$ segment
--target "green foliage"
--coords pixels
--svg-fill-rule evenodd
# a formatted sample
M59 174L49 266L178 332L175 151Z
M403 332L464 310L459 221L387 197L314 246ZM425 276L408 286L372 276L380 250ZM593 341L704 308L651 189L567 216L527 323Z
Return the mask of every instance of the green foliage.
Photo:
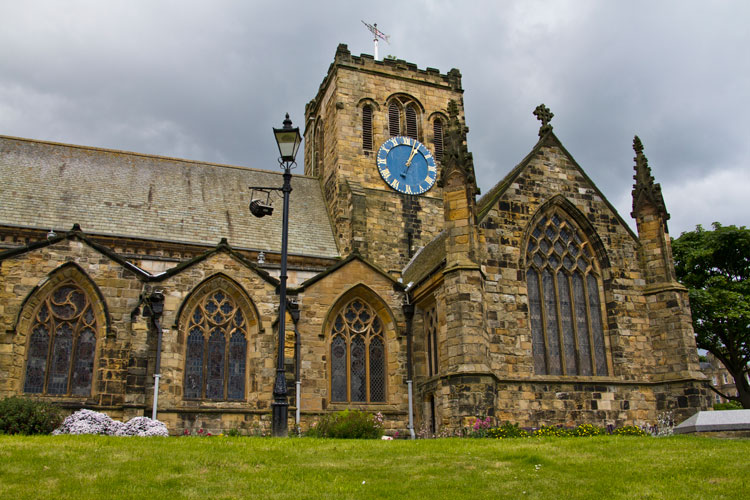
M650 433L643 429L639 427L631 425L627 425L622 427L614 429L612 432L613 435L626 436L650 436Z
M517 438L526 438L530 436L527 431L519 427L517 423L513 424L507 422L499 426L491 428L487 432L487 437L496 439Z
M750 408L750 386L745 378L750 360L750 231L744 227L724 226L715 222L712 230L705 230L699 224L694 231L682 233L673 243L676 276L679 281L688 287L693 318L693 326L698 347L709 351L721 361L734 378L743 407Z
M231 429L230 429L226 432L226 436L231 437L238 437L242 435L239 429L233 428Z
M306 435L310 437L347 439L378 439L383 435L382 418L381 414L373 415L369 413L353 410L345 410L338 412L325 415L309 429Z
M592 424L580 424L575 428L570 430L570 435L574 437L589 437L594 436L607 435L607 432L605 428L599 427Z
M713 405L713 410L732 410L743 409L742 405L737 401L730 401L722 403L717 403Z
M60 425L63 419L59 409L49 404L19 397L10 397L0 401L0 434L49 434Z

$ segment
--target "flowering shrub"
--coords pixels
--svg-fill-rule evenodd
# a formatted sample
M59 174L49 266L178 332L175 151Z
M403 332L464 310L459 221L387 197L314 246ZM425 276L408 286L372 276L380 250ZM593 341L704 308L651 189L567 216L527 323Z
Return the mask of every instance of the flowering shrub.
M491 421L489 415L485 419L475 418L470 428L467 433L468 437L480 438L488 436L488 431L491 427Z
M10 397L0 401L0 434L49 434L62 422L62 416L57 408L49 404L19 397Z
M346 410L339 412L325 415L317 422L311 426L307 433L308 437L322 437L352 439L379 439L383 434L383 423L384 419L383 415L379 412L375 415L355 410Z
M645 430L639 427L631 425L627 425L613 430L612 435L632 436L650 436L651 434Z
M85 409L77 411L66 418L60 427L53 431L52 435L70 434L74 435L87 434L92 434L116 436L168 436L167 427L161 422L145 417L136 417L125 423L111 419L107 414Z
M517 423L513 424L507 422L499 426L488 429L487 433L487 437L496 439L515 438L526 438L530 436L527 431L519 427Z
M115 435L120 436L133 436L146 437L157 436L168 437L168 430L165 424L157 420L146 417L134 417L126 423L122 425Z
M607 430L604 428L596 426L592 424L581 424L574 428L570 430L570 435L576 437L586 437L603 435L607 435Z

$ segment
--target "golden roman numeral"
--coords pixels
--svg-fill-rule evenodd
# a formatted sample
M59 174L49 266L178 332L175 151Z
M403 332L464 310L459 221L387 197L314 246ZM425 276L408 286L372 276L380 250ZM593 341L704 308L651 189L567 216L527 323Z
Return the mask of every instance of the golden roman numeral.
M390 184L394 189L398 189L399 184L397 179L393 179L391 183Z
M382 158L378 157L377 162L379 164L383 164L383 165L387 164L387 162L386 158Z
M382 176L387 179L388 178L392 175L391 174L388 168L384 168L380 170Z
M411 188L411 186L407 184L405 187L405 193L408 194L413 194Z
M436 173L437 171L436 166L428 166L428 172L432 172Z

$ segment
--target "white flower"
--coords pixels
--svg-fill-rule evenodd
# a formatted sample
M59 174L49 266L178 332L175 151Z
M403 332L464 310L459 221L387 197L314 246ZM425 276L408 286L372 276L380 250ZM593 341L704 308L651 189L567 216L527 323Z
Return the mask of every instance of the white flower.
M393 440L393 437L385 435L381 437L381 440Z

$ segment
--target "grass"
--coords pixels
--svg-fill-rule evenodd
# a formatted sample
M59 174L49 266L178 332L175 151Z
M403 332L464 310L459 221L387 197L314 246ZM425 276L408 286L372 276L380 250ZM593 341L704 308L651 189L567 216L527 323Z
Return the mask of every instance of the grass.
M352 440L244 438L122 438L98 436L0 436L0 499L98 499L115 498L160 499L309 498L470 499L495 498L604 499L632 498L677 499L746 498L750 487L750 440L724 440L695 437L650 438L618 437L515 439L448 439L413 441L356 441Z

